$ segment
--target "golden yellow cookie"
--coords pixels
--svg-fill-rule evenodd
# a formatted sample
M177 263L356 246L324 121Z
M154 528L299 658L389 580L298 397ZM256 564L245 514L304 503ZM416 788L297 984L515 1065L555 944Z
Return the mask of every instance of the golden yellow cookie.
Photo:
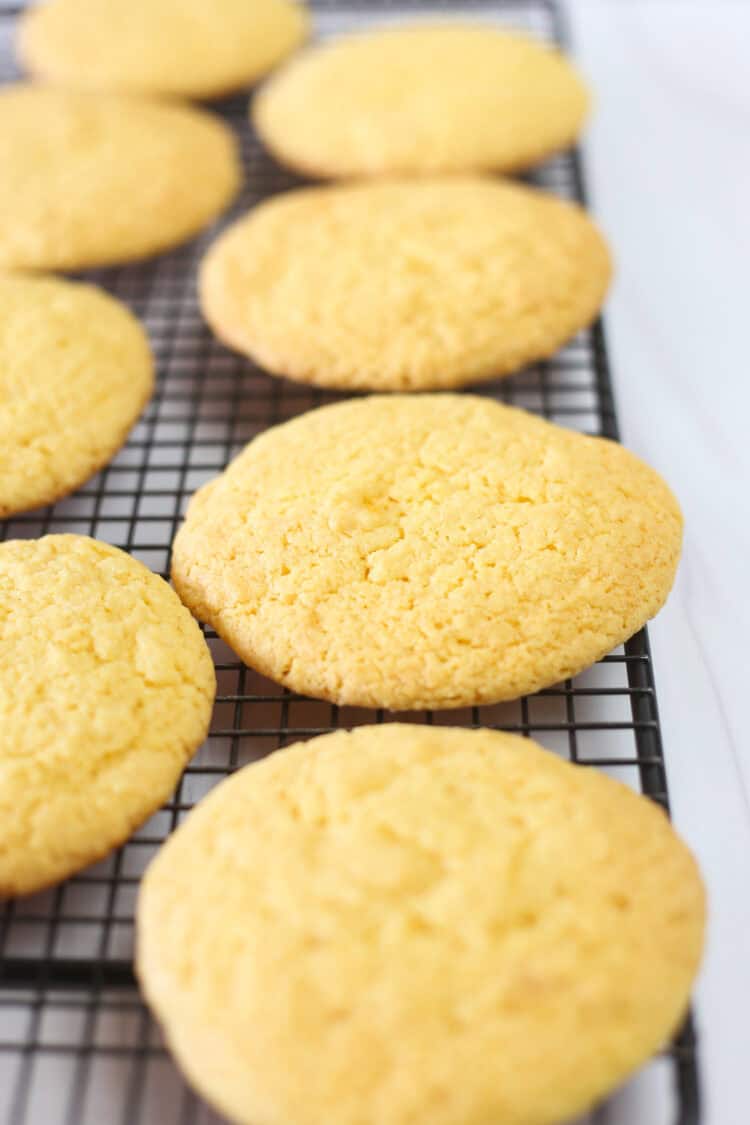
M212 98L250 84L292 51L307 36L308 20L304 7L293 0L52 0L28 11L22 19L18 44L20 57L33 75L69 86L204 98Z
M201 273L201 300L205 316L219 337L275 373L324 386L378 390L447 388L504 375L552 353L596 316L611 276L609 254L601 235L580 207L515 183L478 178L459 178L296 190L260 205L223 234L205 257Z
M199 628L168 584L120 549L77 535L50 535L37 540L7 541L0 546L0 896L27 893L57 882L109 852L164 802L207 732L215 690L213 663Z
M106 464L120 447L153 389L153 363L146 335L134 316L118 301L95 287L56 279L8 277L0 277L0 517L54 501L73 490Z
M695 861L656 805L602 774L563 762L529 741L502 733L394 724L334 733L277 753L224 781L170 838L144 876L137 913L137 972L180 1065L201 1093L233 1121L254 1125L545 1125L568 1120L611 1090L666 1041L684 1014L702 949L705 899Z
M388 28L349 36L307 50L272 77L255 98L252 117L263 141L282 162L311 175L338 177L487 170L507 171L524 168L571 144L579 134L588 108L588 92L574 69L557 50L493 25L457 22Z
M123 262L151 255L186 240L221 213L238 189L240 172L234 139L224 123L199 110L145 99L57 90L53 88L18 84L0 91L0 135L3 141L0 162L0 268L67 270Z
M611 441L586 437L481 397L445 395L371 397L323 407L269 430L250 444L225 473L196 492L174 544L173 580L183 600L202 621L209 622L249 665L298 692L340 703L396 709L449 708L516 698L580 672L635 632L662 606L672 584L680 551L682 519L675 499L662 479L634 455Z

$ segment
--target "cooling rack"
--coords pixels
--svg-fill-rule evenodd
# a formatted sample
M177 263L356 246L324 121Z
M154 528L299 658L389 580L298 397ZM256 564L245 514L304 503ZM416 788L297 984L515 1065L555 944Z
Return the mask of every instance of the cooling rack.
M116 853L53 890L0 906L0 1122L10 1125L214 1125L221 1120L183 1085L135 988L131 967L134 905L140 875L160 844L196 801L229 772L288 743L333 729L398 717L309 700L287 692L241 665L211 632L206 633L217 667L218 695L210 737L187 770L173 798ZM215 342L200 317L195 284L196 266L217 228L186 246L143 265L85 275L128 303L148 328L159 371L157 392L123 450L107 468L72 497L45 510L0 522L0 539L75 531L101 538L127 550L157 572L168 574L170 545L190 495L264 428L341 396L272 378ZM583 675L515 703L450 712L407 714L408 721L491 726L528 735L570 760L607 771L669 808L651 657L645 630ZM505 380L483 385L478 392L525 408L570 427L616 439L618 435L602 327L598 322L550 360ZM689 1019L677 1041L612 1100L585 1119L594 1125L698 1125L700 1114L694 1031ZM390 20L456 13L506 22L546 41L564 42L560 11L548 0L476 0L466 3L414 0L374 3L357 0L318 0L313 5L317 35L325 37L386 17ZM247 179L243 195L226 221L262 198L300 182L272 162L252 137L244 97L216 106L240 138ZM550 161L530 178L561 196L586 202L579 155L573 151ZM13 18L20 6L0 7L0 81L15 78L11 49Z

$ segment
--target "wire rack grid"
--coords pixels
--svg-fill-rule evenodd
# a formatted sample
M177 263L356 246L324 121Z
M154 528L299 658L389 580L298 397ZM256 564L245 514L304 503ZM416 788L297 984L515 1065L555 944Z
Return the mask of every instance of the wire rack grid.
M139 878L155 851L188 810L225 774L292 741L344 726L401 717L409 721L495 727L528 735L574 762L603 769L669 807L651 659L645 630L580 677L514 703L449 712L393 715L335 706L294 695L248 670L210 630L207 635L217 668L218 694L210 736L187 770L172 800L112 856L50 891L0 906L0 1121L13 1125L196 1125L220 1120L183 1085L136 990L132 973L133 913ZM216 342L201 319L195 286L196 266L217 228L182 248L139 266L86 275L128 303L148 329L159 372L156 394L121 452L108 467L73 496L45 510L0 522L0 540L71 531L96 536L127 550L157 572L168 574L170 545L190 495L265 428L341 396L273 378ZM614 438L618 436L602 328L599 322L547 362L476 390L574 428ZM694 1030L689 1020L676 1042L621 1093L585 1120L598 1125L698 1125L699 1103ZM390 20L456 13L506 22L546 41L563 41L560 12L550 0L472 0L459 6L446 0L388 0L377 5L359 0L319 0L313 5L317 34L323 38L386 17ZM263 198L300 182L271 161L250 132L244 96L216 106L240 139L246 174L244 193L225 222ZM585 202L579 155L574 151L551 160L531 179L562 196ZM13 7L0 10L0 81L13 80L12 43Z

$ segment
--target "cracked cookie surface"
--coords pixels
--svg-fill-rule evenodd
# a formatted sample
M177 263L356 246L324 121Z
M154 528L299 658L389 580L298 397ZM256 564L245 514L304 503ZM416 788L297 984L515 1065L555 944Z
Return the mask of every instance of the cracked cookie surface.
M0 276L0 517L53 502L76 488L114 457L152 392L154 379L152 359L145 331L125 306L96 287L56 279Z
M248 665L297 692L343 704L400 709L451 708L516 698L576 674L633 634L662 606L672 584L680 552L682 520L675 498L659 475L619 444L567 431L526 413L475 395L381 395L323 407L266 432L250 444L222 475L196 492L174 545L172 578L183 600L201 620L211 624Z
M574 1117L614 1087L666 1041L685 1011L702 946L705 899L695 863L658 806L591 768L571 766L528 740L496 732L394 724L337 732L273 754L221 783L177 829L145 874L137 910L137 970L142 987L187 1077L232 1121L270 1125L487 1125L547 1125Z
M193 236L227 206L239 187L240 171L236 145L231 131L218 119L202 111L173 103L112 94L96 94L21 83L4 87L0 94L0 134L4 140L0 162L0 269L73 270L128 262L161 252Z
M483 171L509 171L525 168L574 142L588 111L588 92L572 65L556 49L487 24L456 21L377 29L367 33L345 36L302 52L271 78L253 99L252 116L261 137L278 159L314 178Z
M37 540L8 540L0 546L0 895L27 893L55 883L110 852L165 801L207 732L216 688L212 659L199 628L168 584L121 550L79 535L50 535Z
M200 289L203 313L221 340L254 359L268 370L304 382L347 389L397 390L449 388L506 375L553 352L596 317L612 272L606 242L581 207L522 185L477 176L294 190L259 205L221 234L201 266Z

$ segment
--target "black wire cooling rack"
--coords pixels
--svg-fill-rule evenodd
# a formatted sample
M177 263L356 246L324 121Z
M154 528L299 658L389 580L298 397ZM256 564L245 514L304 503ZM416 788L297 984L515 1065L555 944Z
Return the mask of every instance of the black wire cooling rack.
M288 743L336 728L385 719L383 713L334 706L288 693L244 667L214 635L207 634L217 666L219 690L210 737L185 773L173 799L116 853L53 890L0 906L0 1122L14 1125L194 1125L220 1120L182 1084L138 995L131 969L134 903L140 875L160 844L195 802L229 772ZM159 371L157 392L123 450L107 468L72 497L48 509L0 523L0 539L73 531L108 540L166 576L170 545L190 495L264 428L340 396L273 378L217 344L201 319L196 294L196 267L215 229L183 248L143 265L87 275L130 305L148 328ZM667 808L668 799L651 659L645 630L579 678L512 704L406 716L409 721L492 726L528 735L571 760L601 769L634 785ZM614 438L618 436L601 323L596 323L550 361L478 390L569 426ZM674 1045L617 1097L586 1120L644 1125L698 1125L699 1103L694 1034L690 1020ZM461 4L412 0L375 4L349 0L320 0L314 6L318 35L337 33L387 15L388 19L453 11L506 21L546 40L563 41L559 10L547 0L482 0ZM299 181L271 162L251 134L244 97L217 107L239 136L247 175L245 190L233 213ZM533 180L564 197L585 201L579 157L574 151L550 161ZM11 47L13 10L0 12L0 80L14 78ZM638 1108L638 1085L649 1087L648 1109Z

